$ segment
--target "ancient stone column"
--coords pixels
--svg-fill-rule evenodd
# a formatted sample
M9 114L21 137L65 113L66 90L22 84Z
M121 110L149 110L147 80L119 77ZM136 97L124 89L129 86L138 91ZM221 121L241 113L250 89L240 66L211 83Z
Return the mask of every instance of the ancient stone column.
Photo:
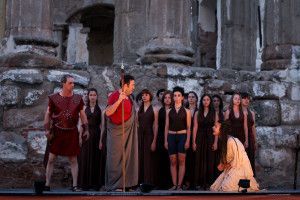
M257 2L253 0L217 0L218 39L217 46L217 68L223 68L241 70L255 71L256 55L257 24Z
M149 0L115 0L115 14L114 37L114 63L120 63L123 61L124 63L135 64L137 58L138 58L137 54L138 49L145 44L145 40L146 26L145 22L146 20L146 2Z
M5 19L6 11L5 13L6 4L6 0L0 0L0 42L1 40L4 36L5 30Z
M33 51L39 54L55 55L55 51L53 47L57 46L52 37L53 30L52 15L52 0L9 0L6 7L7 25L6 30L13 39L16 45L22 46L22 50L24 50L24 45L33 45L38 48L33 48L33 46L30 46L30 51ZM36 50L41 47L43 47L42 49ZM26 48L28 51L28 46ZM50 47L48 48L43 48L45 47Z
M89 54L87 46L87 42L89 29L87 28L83 28L83 25L79 23L71 23L69 26L69 32L67 48L67 62L72 64L76 63L80 63L86 65L88 65L89 58Z
M57 58L62 59L63 59L63 36L64 28L64 24L56 24L54 25L53 34L54 39L58 44L58 45L56 49L57 51Z
M146 44L140 49L138 53L140 57L138 61L142 64L149 64L165 62L166 63L179 63L188 66L194 64L193 53L194 53L191 47L190 33L191 29L191 1L175 0L152 0L147 2L146 9L146 17L147 15L146 24Z
M263 43L264 47L262 57L262 61L261 70L278 70L290 68L296 68L299 66L300 58L300 1L296 0L282 1L278 1L266 0L264 11L263 38Z

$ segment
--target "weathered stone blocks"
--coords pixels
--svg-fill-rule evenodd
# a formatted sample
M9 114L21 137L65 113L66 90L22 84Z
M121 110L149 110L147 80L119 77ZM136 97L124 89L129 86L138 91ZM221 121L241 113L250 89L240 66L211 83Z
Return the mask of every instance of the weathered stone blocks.
M20 98L20 88L16 86L12 86L6 85L8 86L0 86L0 106L10 105L14 105L18 103Z

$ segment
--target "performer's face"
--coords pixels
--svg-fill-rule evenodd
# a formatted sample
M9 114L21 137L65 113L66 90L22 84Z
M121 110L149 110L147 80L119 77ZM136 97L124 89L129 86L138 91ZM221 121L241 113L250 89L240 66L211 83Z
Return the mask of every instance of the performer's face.
M233 96L233 105L240 105L241 102L240 95L236 94Z
M130 80L130 83L129 84L125 84L124 86L124 90L126 94L127 95L128 95L132 94L135 88L135 81L134 80Z
M69 79L68 77L66 83L63 83L63 89L69 92L72 92L74 88L74 78L69 77Z
M221 125L219 122L216 122L213 127L213 135L218 136L220 135L220 131Z
M90 103L95 103L97 99L97 93L94 91L90 91L89 94L89 98L88 96Z
M180 93L182 92L176 92L178 91L174 92L174 102L177 104L182 103L184 99L184 96Z
M171 99L171 95L170 94L166 94L164 98L164 104L170 106L172 101Z
M207 96L205 96L202 101L204 107L209 107L209 106L211 102L210 98Z
M159 101L161 101L163 96L164 92L160 92L158 98Z
M250 99L247 97L245 98L243 98L242 101L242 106L248 107L250 103Z
M196 97L193 93L189 93L188 98L189 105L190 104L196 104L197 102L195 101L197 101Z
M219 98L215 97L214 96L213 101L214 108L217 108L218 109L220 105L220 101Z
M142 97L143 102L149 102L150 100L150 95L146 93L144 93L143 92Z

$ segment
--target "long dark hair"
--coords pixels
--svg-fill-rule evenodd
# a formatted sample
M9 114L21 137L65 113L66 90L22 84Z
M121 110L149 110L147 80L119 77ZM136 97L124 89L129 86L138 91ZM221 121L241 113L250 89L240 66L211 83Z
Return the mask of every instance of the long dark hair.
M223 112L224 106L223 101L220 95L215 94L215 95L212 96L212 99L216 98L220 101L219 110L221 112Z
M212 105L212 100L211 96L207 94L203 94L201 97L199 104L198 119L198 120L202 118L203 115L202 115L204 112L204 108L203 101L204 97L207 97L205 96L209 97L210 100L209 109L208 115L211 117L214 117L215 116L214 112L213 103Z
M165 106L164 100L166 95L169 94L171 98L171 102L170 106L171 108L174 104L173 94L172 91L168 90L166 90L163 95L161 101L161 102L164 108Z
M195 93L197 92L191 91L187 93L189 94L187 95L191 94L195 94L194 95L196 99L196 110L198 108L198 104L197 106L198 100L198 95ZM187 102L186 108L189 108L189 102Z
M234 112L233 108L234 104L233 103L233 99L235 95L239 95L240 99L240 103L239 108L240 117L243 118L243 112L242 107L241 96L239 92L236 92L232 95L229 108L230 110L229 109L230 113L230 116L234 116Z
M220 155L220 162L223 164L227 164L227 158L226 160L227 154L227 147L228 135L230 135L232 130L231 125L231 124L230 120L225 120L225 121L221 123L220 133L219 137Z
M87 94L87 107L90 107L90 103L89 96L90 92L95 92L97 96L96 105L97 107L98 105L98 93L96 89L94 88L89 88Z

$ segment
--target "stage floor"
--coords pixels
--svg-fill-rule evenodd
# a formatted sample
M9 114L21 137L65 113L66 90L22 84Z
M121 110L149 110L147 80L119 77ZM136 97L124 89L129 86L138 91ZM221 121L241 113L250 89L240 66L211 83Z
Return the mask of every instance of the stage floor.
M0 192L0 200L36 199L55 200L61 199L76 200L93 200L97 199L106 200L158 200L162 199L169 200L193 200L197 199L220 200L238 200L236 199L255 200L300 200L300 190L265 190L258 192L241 194L243 193L215 193L208 191L176 191L158 190L154 190L149 193L135 192L97 192L93 191L73 192L67 189L54 189L50 192L46 192L42 195L36 195L32 189L10 189L4 190L3 188Z

